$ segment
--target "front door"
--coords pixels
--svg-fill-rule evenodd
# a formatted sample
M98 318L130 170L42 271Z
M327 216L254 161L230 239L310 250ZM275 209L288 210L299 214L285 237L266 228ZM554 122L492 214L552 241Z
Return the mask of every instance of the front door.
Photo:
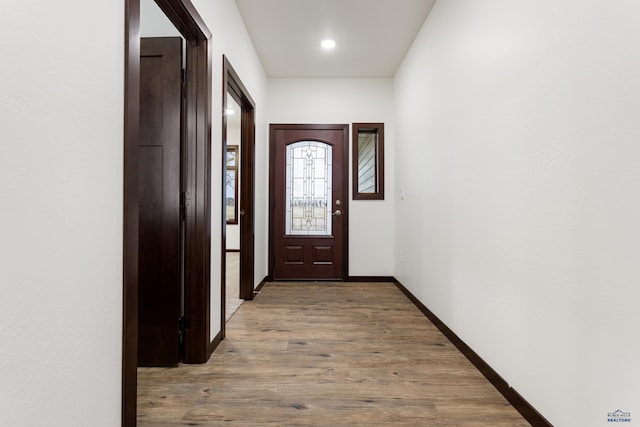
M347 269L347 219L348 173L345 169L348 163L348 125L272 125L270 126L271 162L271 276L276 280L286 279L315 280L344 280Z
M177 365L179 361L179 333L178 324L181 308L181 239L180 216L181 128L181 62L182 40L178 37L165 38L142 38L140 62L140 128L138 160L139 200L139 215L138 362L139 366L168 366Z

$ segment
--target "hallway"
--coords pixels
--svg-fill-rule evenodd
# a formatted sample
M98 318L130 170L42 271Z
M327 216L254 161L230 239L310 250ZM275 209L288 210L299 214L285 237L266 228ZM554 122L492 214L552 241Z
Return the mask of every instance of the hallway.
M525 426L529 424L392 283L267 283L254 301L243 304L227 324L227 336L205 365L182 365L174 369L156 368L139 369L138 402L138 426L199 425L278 426L288 425L349 426L357 425L404 426Z

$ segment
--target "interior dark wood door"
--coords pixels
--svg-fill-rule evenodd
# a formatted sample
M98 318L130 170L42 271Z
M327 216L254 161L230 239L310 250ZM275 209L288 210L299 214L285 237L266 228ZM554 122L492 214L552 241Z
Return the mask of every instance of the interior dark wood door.
M179 330L178 325L181 309L181 238L180 215L181 127L181 67L182 40L178 38L142 38L141 43L140 76L139 198L139 278L138 301L138 366L171 366L179 363Z
M314 280L344 280L346 270L348 210L347 195L348 174L345 168L348 158L348 125L271 125L270 134L272 149L271 174L271 192L272 214L271 221L272 241L272 275L274 280L289 279Z

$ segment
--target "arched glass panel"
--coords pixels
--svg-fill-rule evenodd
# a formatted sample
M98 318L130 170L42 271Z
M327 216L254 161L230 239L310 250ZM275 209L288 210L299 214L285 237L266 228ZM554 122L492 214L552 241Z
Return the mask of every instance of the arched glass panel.
M332 145L316 141L301 141L287 145L286 151L286 221L285 229L286 235L332 236L331 210L332 184Z

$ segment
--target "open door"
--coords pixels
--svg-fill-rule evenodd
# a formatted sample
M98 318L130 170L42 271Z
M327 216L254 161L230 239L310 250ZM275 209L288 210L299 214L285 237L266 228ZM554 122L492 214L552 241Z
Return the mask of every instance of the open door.
M140 73L140 133L138 157L139 219L139 235L138 366L173 366L179 363L179 320L181 312L181 265L182 261L180 203L181 143L181 91L182 41L181 37L141 38Z

